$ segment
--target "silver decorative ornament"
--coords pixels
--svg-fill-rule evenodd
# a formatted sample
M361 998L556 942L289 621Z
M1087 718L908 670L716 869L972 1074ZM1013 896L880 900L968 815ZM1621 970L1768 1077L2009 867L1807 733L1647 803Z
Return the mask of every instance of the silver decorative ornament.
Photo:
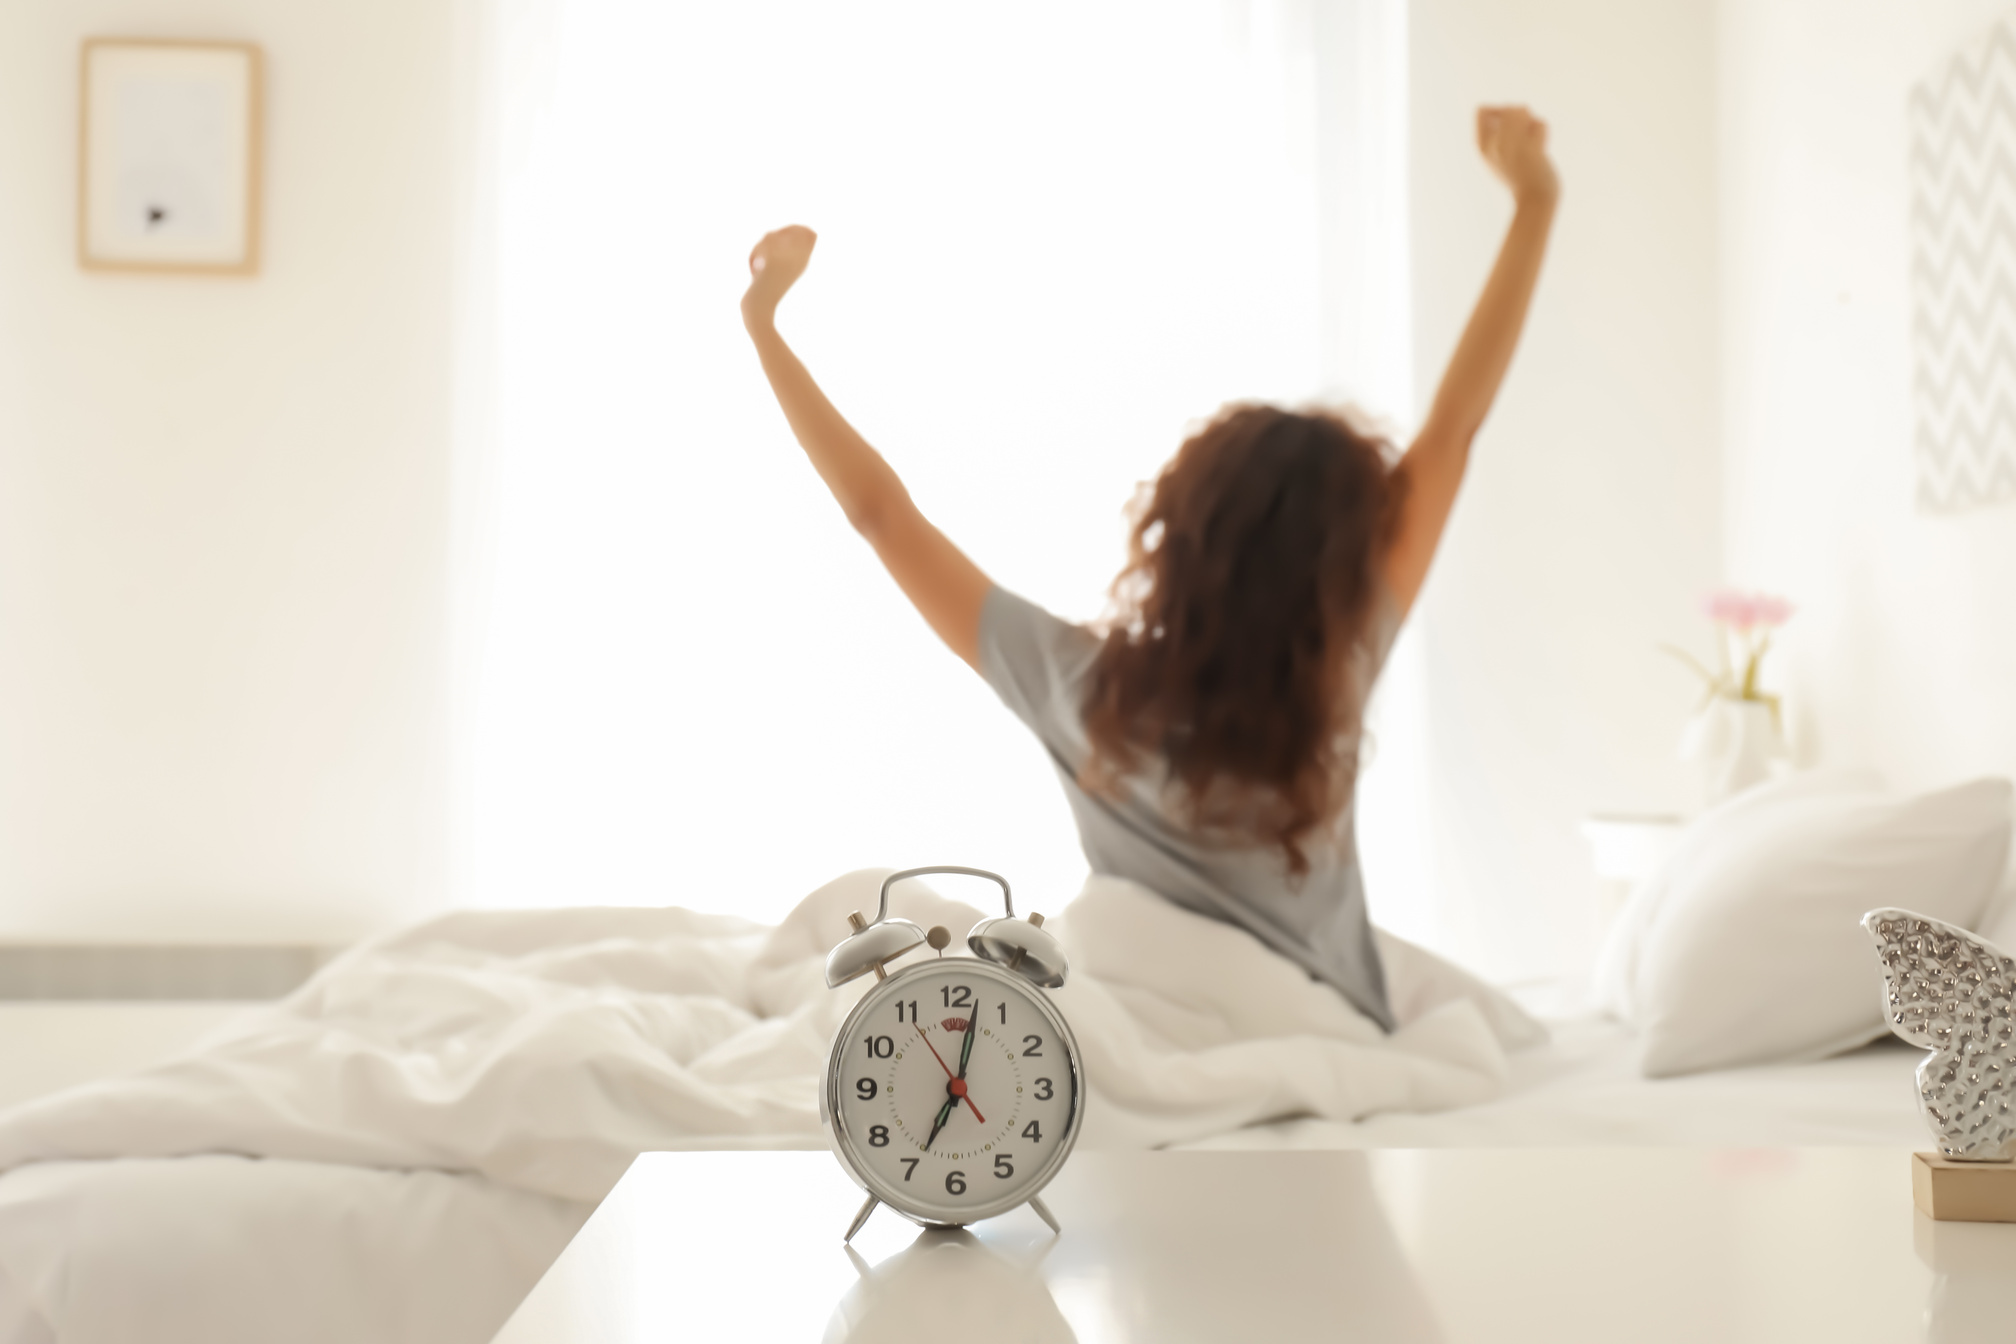
M2004 1161L2016 1154L2016 1114L2012 1114L2012 1094L2016 1094L2016 1019L2012 1019L2012 999L2016 999L2016 961L1970 933L1929 917L1896 908L1869 911L1860 922L1876 941L1886 992L1886 1010L1890 1028L1904 1040L1933 1052L1916 1070L1920 1105L1942 1156L1955 1161Z

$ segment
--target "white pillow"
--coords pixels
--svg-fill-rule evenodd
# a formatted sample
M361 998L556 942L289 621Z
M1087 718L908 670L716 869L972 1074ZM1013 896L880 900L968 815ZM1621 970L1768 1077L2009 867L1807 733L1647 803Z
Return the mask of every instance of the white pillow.
M1871 771L1815 769L1758 784L1715 806L1687 827L1663 861L1637 885L1611 925L1593 968L1590 1006L1628 1024L1638 1017L1636 998L1640 958L1649 929L1702 864L1704 852L1726 845L1729 835L1767 824L1760 815L1788 801L1853 792L1874 792L1882 788L1882 777Z
M1868 909L1893 905L1974 929L2003 873L2011 836L2011 785L2004 779L1985 779L1908 799L1871 792L1837 776L1830 780L1791 780L1750 792L1701 817L1662 868L1635 895L1604 953L1605 995L1611 1009L1640 1031L1640 1065L1646 1076L1661 1077L1747 1064L1820 1058L1875 1038L1884 1032L1876 959L1858 920Z

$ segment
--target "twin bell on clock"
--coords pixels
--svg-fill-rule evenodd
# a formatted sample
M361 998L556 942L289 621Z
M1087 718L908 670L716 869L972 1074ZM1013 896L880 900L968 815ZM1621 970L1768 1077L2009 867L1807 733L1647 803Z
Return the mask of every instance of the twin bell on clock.
M1027 1204L1056 1232L1059 1225L1037 1195L1061 1167L1078 1136L1084 1090L1080 1052L1067 1023L1045 991L1065 983L1065 952L1037 914L1016 918L1008 882L996 873L957 865L900 870L883 880L874 921L850 913L853 932L826 957L826 983L834 988L873 972L877 980L848 1016L833 1042L821 1097L821 1118L834 1154L868 1197L844 1236L850 1241L880 1203L927 1227L964 1226ZM974 925L966 940L973 956L944 957L951 933L889 916L890 889L905 879L936 873L981 877L1000 885L1006 914ZM889 964L926 945L940 954L890 974Z

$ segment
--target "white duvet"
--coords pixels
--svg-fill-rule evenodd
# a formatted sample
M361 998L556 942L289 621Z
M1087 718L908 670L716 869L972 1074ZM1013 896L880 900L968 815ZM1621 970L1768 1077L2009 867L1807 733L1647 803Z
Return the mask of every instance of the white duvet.
M130 1314L76 1294L101 1251L78 1204L127 1211L105 1216L136 1265L149 1258L135 1242L133 1180L190 1180L156 1162L119 1167L92 1160L227 1155L279 1160L251 1167L286 1172L311 1221L319 1163L366 1169L397 1199L446 1199L459 1218L474 1204L520 1207L532 1231L497 1252L504 1264L552 1253L640 1151L670 1148L819 1145L815 1090L834 1030L866 985L826 988L822 961L852 909L871 908L882 871L851 874L812 894L776 928L677 909L591 909L453 914L345 954L287 1000L236 1017L185 1056L139 1074L78 1087L0 1115L0 1170L44 1162L0 1181L0 1340L180 1338L160 1312ZM1126 882L1098 878L1050 924L1072 958L1070 983L1054 993L1082 1046L1089 1089L1085 1144L1143 1146L1194 1140L1290 1115L1345 1121L1394 1110L1430 1111L1489 1100L1505 1086L1508 1049L1542 1039L1541 1029L1502 996L1407 943L1382 941L1400 1030L1390 1036L1244 932L1182 911ZM898 912L963 934L978 912L914 890ZM278 1313L307 1290L225 1275L231 1291ZM410 1332L369 1301L347 1307L379 1322L372 1337L451 1339L455 1331ZM432 1194L437 1174L462 1174L471 1197ZM435 1272L418 1245L402 1250L415 1282ZM182 1203L184 1216L201 1216L203 1199ZM346 1338L340 1329L295 1337Z

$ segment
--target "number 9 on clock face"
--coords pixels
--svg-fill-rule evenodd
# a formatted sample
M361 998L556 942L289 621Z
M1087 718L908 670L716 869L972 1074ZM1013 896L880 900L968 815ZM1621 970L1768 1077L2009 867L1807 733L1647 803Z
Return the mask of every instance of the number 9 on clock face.
M1076 1140L1081 1104L1081 1073L1076 1042L1044 992L1013 972L977 958L954 957L921 963L875 985L856 1007L834 1043L821 1108L836 1155L865 1189L909 1217L928 1224L965 1225L1009 1210L1041 1191Z

